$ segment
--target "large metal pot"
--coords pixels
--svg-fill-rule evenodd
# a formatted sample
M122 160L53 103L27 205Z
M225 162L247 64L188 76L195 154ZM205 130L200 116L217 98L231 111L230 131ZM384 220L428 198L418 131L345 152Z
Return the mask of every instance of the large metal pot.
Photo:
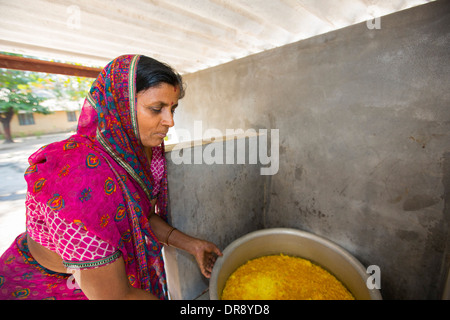
M230 275L240 266L249 260L263 256L282 253L288 255L296 256L307 259L321 266L330 272L344 284L357 300L377 300L381 299L381 295L378 289L368 289L366 283L369 276L362 264L354 257L341 247L328 240L313 234L295 229L281 228L275 228L256 231L248 234L232 242L223 252L223 256L218 258L212 271L209 287L210 300L219 300L226 282Z

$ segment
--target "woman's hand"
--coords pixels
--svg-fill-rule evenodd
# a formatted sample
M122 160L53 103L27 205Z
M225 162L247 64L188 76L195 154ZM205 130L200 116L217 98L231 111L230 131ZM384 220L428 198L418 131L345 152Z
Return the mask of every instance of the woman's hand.
M197 262L202 273L206 278L210 278L213 267L218 256L222 256L222 253L218 247L214 244L208 241L197 239L194 243L194 249L191 251Z
M149 220L151 228L157 237L159 241L182 250L186 251L195 257L202 273L205 277L210 278L213 266L218 256L222 256L222 253L216 245L208 241L192 237L176 229L172 229L172 227L165 222L162 218L155 214L151 214Z

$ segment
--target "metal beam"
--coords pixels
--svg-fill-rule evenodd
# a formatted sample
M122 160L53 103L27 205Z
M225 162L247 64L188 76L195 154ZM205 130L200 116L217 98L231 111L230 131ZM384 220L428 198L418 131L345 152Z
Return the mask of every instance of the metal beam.
M29 71L50 73L67 75L72 76L86 77L93 78L97 78L102 69L82 66L70 64L48 61L9 55L0 54L0 68L14 69L19 70Z

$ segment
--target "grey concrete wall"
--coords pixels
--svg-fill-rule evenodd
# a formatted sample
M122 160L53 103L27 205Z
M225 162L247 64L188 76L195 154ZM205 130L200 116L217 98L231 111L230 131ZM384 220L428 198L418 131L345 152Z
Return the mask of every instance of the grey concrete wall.
M280 169L276 175L261 178L256 171L246 177L247 166L203 165L169 166L171 204L178 210L174 221L181 229L185 226L199 236L207 236L224 248L237 235L262 227L294 227L326 237L347 249L365 265L377 265L381 268L382 294L385 299L437 299L441 297L449 263L450 169L450 8L449 1L438 1L380 18L380 29L368 29L366 22L185 76L188 86L186 97L181 102L175 120L177 127L193 130L194 120L202 120L204 129L251 128L280 129ZM262 218L253 220L249 209L253 207ZM244 200L241 195L233 194L233 190L246 190ZM245 207L231 211L230 205Z
M179 156L179 150L167 152L168 166L169 200L170 204L169 217L172 224L182 231L195 237L208 240L216 244L223 250L225 246L234 240L250 232L263 228L264 190L264 183L265 177L260 175L260 166L256 164L230 164L226 164L225 158L227 151L227 142L216 142L211 144L197 146L190 150L184 149L183 152L191 152L191 161L187 164L175 164L172 160L172 152ZM208 280L202 276L194 258L190 255L183 251L171 248L166 252L169 283L169 288L173 299L195 299L209 286ZM206 157L211 153L207 148L221 148L224 157L223 164L207 164ZM252 152L249 141L257 138L245 138L246 146L242 151L247 153ZM200 163L194 164L194 157L198 150L202 156Z

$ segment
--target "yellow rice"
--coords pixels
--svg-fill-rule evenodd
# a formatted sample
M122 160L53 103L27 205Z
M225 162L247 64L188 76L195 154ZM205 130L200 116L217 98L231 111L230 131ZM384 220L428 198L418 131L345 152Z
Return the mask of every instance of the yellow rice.
M261 257L249 261L240 267L228 278L223 291L221 299L224 300L354 300L352 294L346 289L344 285L331 274L319 266L305 259L301 258L288 256L282 254Z

